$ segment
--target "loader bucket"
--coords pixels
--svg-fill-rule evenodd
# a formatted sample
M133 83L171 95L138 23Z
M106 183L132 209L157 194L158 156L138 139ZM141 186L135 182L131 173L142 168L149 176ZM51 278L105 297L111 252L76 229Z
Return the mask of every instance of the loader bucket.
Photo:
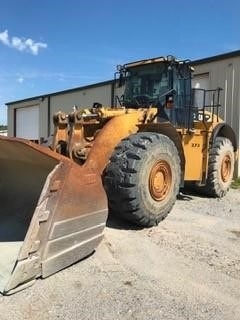
M31 284L39 277L46 277L82 259L92 253L102 239L103 231L107 217L107 200L102 184L100 175L91 163L81 166L69 159L54 152L49 149L22 139L0 137L0 293L5 294L10 294L25 288Z

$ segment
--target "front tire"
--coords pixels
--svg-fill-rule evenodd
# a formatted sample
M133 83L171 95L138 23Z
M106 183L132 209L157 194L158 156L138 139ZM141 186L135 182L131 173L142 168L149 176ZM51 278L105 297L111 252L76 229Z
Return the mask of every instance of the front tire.
M103 181L108 198L109 211L114 214L137 225L147 227L155 225L165 218L172 208L176 200L176 197L179 191L180 179L180 161L177 150L173 142L166 136L156 133L143 132L132 135L125 139L116 147L108 165L105 170Z

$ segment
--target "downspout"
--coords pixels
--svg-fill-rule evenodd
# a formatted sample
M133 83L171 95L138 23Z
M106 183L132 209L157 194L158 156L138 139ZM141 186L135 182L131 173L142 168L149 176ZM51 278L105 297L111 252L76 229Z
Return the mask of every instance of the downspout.
M13 136L16 137L16 113L17 111L15 107L13 110Z
M115 81L112 81L111 86L111 105L112 109L114 107L116 107L115 98Z
M47 104L47 122L48 120L47 125L47 133L48 137L50 136L51 128L51 118L50 120L51 116L51 102L50 95L48 95Z

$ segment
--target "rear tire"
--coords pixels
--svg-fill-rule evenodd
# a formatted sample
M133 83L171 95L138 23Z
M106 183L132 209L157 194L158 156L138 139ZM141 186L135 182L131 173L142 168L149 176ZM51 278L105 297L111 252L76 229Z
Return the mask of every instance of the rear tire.
M155 225L165 218L172 208L174 204L179 191L180 179L180 161L177 150L173 142L167 137L161 134L144 132L132 135L125 139L116 147L108 165L105 170L103 181L108 198L109 211L114 214L131 222L140 226L147 227Z
M230 187L233 178L234 166L234 153L233 146L231 142L228 138L222 137L217 137L214 142L209 154L208 176L205 187L200 187L200 191L201 191L206 195L214 197L221 197L225 196Z

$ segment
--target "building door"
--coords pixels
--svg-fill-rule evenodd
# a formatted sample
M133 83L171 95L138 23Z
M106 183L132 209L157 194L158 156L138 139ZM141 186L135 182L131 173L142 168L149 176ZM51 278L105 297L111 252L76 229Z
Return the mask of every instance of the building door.
M205 89L209 89L209 74L207 73L204 74L196 75L193 76L192 83L192 88L196 88L197 90L198 88Z
M39 107L37 104L36 106L26 107L16 109L16 137L24 138L30 140L38 141L39 139Z
M211 104L210 103L210 97L208 94L204 94L204 91L200 89L203 89L208 90L209 88L209 74L207 73L203 73L205 74L195 75L193 76L192 83L192 88L195 89L194 92L194 106L200 109L202 108L204 104L207 105Z

